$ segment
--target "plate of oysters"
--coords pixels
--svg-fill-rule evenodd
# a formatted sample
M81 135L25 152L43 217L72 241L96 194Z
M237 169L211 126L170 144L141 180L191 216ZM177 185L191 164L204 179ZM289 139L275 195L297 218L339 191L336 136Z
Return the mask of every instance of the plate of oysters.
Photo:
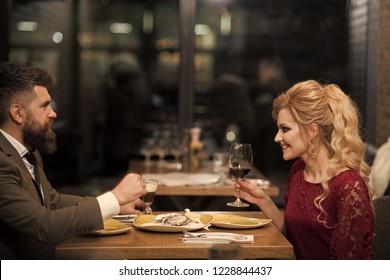
M205 215L192 212L188 212L184 213L171 213L155 215L143 215L139 216L134 220L133 225L134 227L145 230L159 232L178 232L200 230L198 229L206 228L210 225L213 219L213 216L205 214Z

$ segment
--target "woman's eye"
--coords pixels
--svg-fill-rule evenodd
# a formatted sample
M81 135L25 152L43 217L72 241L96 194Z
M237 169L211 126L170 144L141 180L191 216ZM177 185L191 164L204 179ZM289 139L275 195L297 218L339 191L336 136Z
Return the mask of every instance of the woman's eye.
M283 126L281 128L282 132L284 132L284 133L290 130L290 128Z

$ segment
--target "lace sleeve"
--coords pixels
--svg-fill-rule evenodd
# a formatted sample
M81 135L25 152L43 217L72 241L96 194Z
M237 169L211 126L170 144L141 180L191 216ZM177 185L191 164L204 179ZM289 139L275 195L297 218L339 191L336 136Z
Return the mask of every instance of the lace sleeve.
M372 247L373 225L373 214L366 185L362 179L355 176L354 180L352 178L343 183L339 190L340 195L337 206L337 222L334 229L331 243L330 254L330 258L335 259L372 259Z

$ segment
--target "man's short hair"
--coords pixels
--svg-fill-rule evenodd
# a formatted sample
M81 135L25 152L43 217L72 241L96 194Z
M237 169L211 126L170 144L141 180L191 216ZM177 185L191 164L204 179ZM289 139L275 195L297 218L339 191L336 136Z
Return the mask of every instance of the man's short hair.
M42 86L48 88L50 88L54 83L53 77L45 70L34 66L31 62L26 62L21 64L10 62L2 62L0 65L0 125L8 118L9 107L16 102L26 107L28 103L35 97L34 92L34 86Z

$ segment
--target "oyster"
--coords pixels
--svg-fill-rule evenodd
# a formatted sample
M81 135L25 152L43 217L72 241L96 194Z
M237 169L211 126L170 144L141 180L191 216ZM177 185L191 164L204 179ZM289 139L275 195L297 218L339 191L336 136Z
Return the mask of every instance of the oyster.
M161 222L162 224L175 226L179 226L186 225L191 222L191 219L190 219L184 215L180 214L170 213L172 214L166 214L158 215L155 220L157 221L155 222Z
M178 226L187 225L191 220L187 217L183 215L178 215L171 217L166 220L165 223L174 226Z
M168 214L161 214L156 216L155 221L159 223L163 223L164 224L166 220L170 218L181 214L174 213L170 213Z

